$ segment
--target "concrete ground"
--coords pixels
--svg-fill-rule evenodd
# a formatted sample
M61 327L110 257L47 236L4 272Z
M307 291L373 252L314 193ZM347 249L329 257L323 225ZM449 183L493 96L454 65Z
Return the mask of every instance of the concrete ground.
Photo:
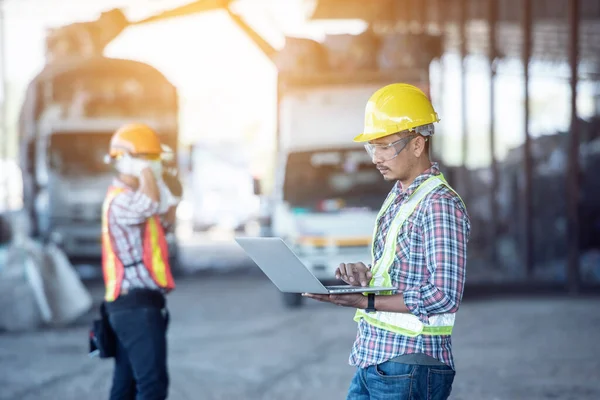
M169 298L172 320L169 336L169 360L172 385L169 398L174 400L199 399L343 399L354 370L346 362L356 329L351 310L309 301L301 309L290 311L282 306L279 292L259 272L204 275L178 281L178 288ZM600 322L597 298L577 298L545 297L532 299L521 298L466 301L460 310L454 336L455 355L458 371L451 398L470 400L600 399L600 348L597 341ZM58 330L19 334L0 334L0 399L33 400L107 399L113 362L87 357L87 331L91 315L75 326ZM101 299L102 287L97 281L90 286L95 299Z

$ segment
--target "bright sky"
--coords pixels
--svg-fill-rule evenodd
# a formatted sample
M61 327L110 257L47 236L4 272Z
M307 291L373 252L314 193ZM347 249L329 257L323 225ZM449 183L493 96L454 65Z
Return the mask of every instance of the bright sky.
M243 136L248 127L262 138L257 139L263 149L274 135L276 78L274 66L231 20L223 11L213 12L129 28L106 49L109 56L139 60L158 68L178 87L181 98L182 140L187 141L200 135ZM44 42L44 30L48 27L57 26L77 20L93 19L103 10L126 3L124 10L130 20L138 20L168 8L189 2L185 0L103 0L100 7L89 2L66 0L6 0L8 72L9 81L23 88L43 66ZM284 6L275 0L247 0L239 2L238 9L255 29L279 49L284 43L283 29L290 35L302 33L317 38L322 31L321 24L305 28L300 1L287 0ZM350 22L342 25L342 31L355 32L365 29L363 23ZM328 23L329 31L340 32L339 23Z
M265 119L265 113L271 112L274 105L273 93L275 78L273 66L239 30L223 12L210 13L136 27L128 29L107 48L107 55L144 61L160 70L178 87L181 98L183 124L187 120L196 122L203 117L210 117L195 126L223 135L227 131L243 129L246 124ZM64 0L51 0L58 5L54 9L32 14L22 9L23 4L8 5L7 16L7 54L10 55L7 69L9 80L24 86L43 66L43 50L44 28L70 22L75 19L87 19L96 17L98 10L67 6ZM41 4L43 0L18 0L31 3ZM183 136L195 134L195 132L183 132ZM81 2L68 2L75 5ZM146 16L138 12L139 17Z

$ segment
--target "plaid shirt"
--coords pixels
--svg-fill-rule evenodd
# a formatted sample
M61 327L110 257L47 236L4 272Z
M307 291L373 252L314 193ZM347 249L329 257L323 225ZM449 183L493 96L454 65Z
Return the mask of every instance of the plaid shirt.
M108 228L113 244L113 249L117 257L126 268L121 286L122 290L138 288L160 289L154 281L142 261L143 251L143 239L145 224L147 220L158 212L159 204L140 191L134 191L116 178L112 185L127 189L115 196L108 209ZM165 231L168 227L161 221Z
M402 293L407 308L424 323L428 324L430 314L456 313L462 298L464 282L468 240L470 231L470 222L465 208L458 196L444 185L440 185L425 197L417 206L402 227L397 240L396 255L394 262L389 271L392 283ZM350 364L361 368L382 363L400 355L418 353L426 354L454 368L450 336L434 336L422 335L411 337L401 335L372 326L363 319L358 323L358 331L349 360ZM433 163L431 168L422 173L404 192L399 181L393 188L390 194L396 198L378 222L378 228L374 244L374 252L376 261L382 256L385 243L385 239L391 223L399 209L420 184L433 175L439 175L438 163Z

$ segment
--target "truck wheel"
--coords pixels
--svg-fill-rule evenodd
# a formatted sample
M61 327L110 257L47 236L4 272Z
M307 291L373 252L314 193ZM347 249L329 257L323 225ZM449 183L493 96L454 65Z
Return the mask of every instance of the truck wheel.
M283 293L283 301L286 308L297 308L301 306L303 301L302 295L299 293Z

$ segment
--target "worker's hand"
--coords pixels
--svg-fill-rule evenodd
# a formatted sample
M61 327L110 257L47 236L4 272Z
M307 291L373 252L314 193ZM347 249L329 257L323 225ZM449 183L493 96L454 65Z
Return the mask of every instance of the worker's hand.
M325 294L315 294L303 293L302 296L314 299L323 302L327 302L335 304L339 306L357 308L364 309L368 306L368 301L367 297L360 293L344 294L333 294L329 295Z
M361 262L356 263L344 263L340 264L336 270L335 275L337 279L341 279L345 282L350 285L361 286L368 286L370 281L372 277L372 273L367 265Z
M118 171L123 174L133 176L139 178L143 170L150 167L149 161L130 156L129 154L126 154L116 161L115 166Z
M163 172L163 167L161 159L156 161L148 161L148 165L150 169L151 169L154 175L156 180L162 180Z
M132 161L132 175L136 176L137 177L141 177L143 171L147 169L152 170L151 165L149 161L133 157L131 157Z

